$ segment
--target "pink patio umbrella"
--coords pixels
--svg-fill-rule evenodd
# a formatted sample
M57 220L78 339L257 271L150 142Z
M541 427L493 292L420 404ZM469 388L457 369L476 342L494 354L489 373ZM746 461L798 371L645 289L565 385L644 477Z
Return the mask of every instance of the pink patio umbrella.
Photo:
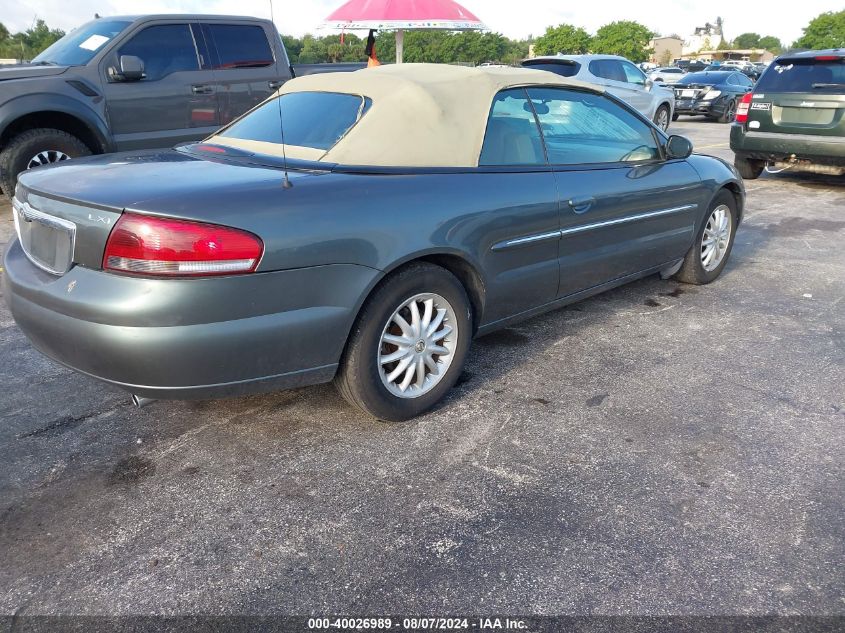
M327 17L321 26L328 28L351 30L394 30L396 35L396 63L402 63L404 30L409 29L464 30L486 30L487 28L474 14L452 0L349 0Z

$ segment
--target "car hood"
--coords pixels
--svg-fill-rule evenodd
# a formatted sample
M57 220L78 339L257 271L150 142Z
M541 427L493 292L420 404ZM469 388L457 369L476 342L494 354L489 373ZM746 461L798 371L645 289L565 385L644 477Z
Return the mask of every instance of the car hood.
M280 167L213 158L209 159L174 150L109 154L64 162L58 165L39 168L22 174L19 182L28 190L54 198L115 211L131 209L189 219L213 220L209 216L216 209L249 195L253 196L282 188L284 172ZM292 182L315 173L291 170L289 174ZM197 219L195 209L205 209Z
M24 79L58 75L62 74L68 70L69 66L51 66L27 64L17 64L19 65L0 66L0 81L16 79Z

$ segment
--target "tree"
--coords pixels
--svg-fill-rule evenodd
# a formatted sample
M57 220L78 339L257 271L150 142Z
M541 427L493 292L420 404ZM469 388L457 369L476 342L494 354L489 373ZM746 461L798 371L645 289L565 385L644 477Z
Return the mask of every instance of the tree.
M803 30L803 35L792 46L796 48L813 49L821 49L845 47L845 10L837 12L829 12L823 13L812 20Z
M765 36L761 37L758 43L758 47L765 49L774 53L779 53L783 50L783 46L781 41L777 37L773 36Z
M529 40L512 40L498 33L456 32L433 30L406 31L404 41L404 62L456 63L476 64L491 61L516 65L528 55ZM366 62L365 40L353 33L344 33L342 43L341 36L336 34L318 37L308 34L301 38L286 35L282 36L290 60L294 63ZM381 31L376 34L376 50L378 58L383 62L392 62L395 58L395 31Z
M38 19L33 27L24 32L24 43L26 47L33 56L44 50L60 38L64 36L65 32L60 29L50 29L47 25L44 20Z
M568 24L561 24L556 27L548 27L544 35L538 38L534 44L534 50L536 55L553 55L558 53L577 54L587 53L590 48L590 37L585 29Z
M37 20L34 26L25 31L11 35L6 27L0 23L0 58L10 58L23 60L32 58L64 36L64 31L57 29L50 29L43 20Z
M752 49L758 47L761 38L759 34L751 32L747 32L739 35L734 39L733 44L734 48L741 49Z
M669 66L672 61L672 53L669 49L665 49L658 60L658 63L662 66Z
M653 36L653 32L645 26L637 22L631 21L616 21L601 27L592 39L590 47L596 53L620 55L634 62L641 62L648 59L650 51L648 44Z
M303 46L302 40L293 36L283 35L282 39L289 58L291 61L298 60Z

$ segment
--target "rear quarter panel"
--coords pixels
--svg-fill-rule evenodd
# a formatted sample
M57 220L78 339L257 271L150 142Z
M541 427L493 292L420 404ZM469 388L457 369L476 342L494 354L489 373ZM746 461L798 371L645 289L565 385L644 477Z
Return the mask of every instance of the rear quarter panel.
M196 190L189 199L183 195L163 196L137 203L138 210L172 216L176 208L180 217L239 227L254 232L264 240L266 250L258 270L267 271L333 264L356 264L386 273L411 260L429 255L453 255L469 263L478 274L492 312L485 312L484 321L526 309L522 302L552 300L557 278L556 245L548 243L550 256L540 258L534 248L494 253L491 247L500 241L557 228L557 202L553 176L549 171L514 173L437 173L394 175L327 173L305 175L292 173L292 188L282 188L282 173L278 170L276 180L251 183L248 189L234 186ZM537 266L553 267L554 288L535 288L524 280L539 278Z

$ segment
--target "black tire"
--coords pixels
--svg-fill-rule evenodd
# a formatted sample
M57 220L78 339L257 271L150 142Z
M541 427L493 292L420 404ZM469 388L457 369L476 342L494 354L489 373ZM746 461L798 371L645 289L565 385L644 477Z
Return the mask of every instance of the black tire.
M719 277L730 257L735 238L737 227L737 205L736 200L732 193L726 190L722 190L711 203L698 231L693 245L687 253L680 269L673 277L684 283L702 285L710 283ZM731 221L729 241L725 252L720 263L711 271L706 270L702 261L702 238L709 219L714 210L721 205L725 205L729 209Z
M734 165L744 180L752 180L758 178L762 173L765 167L765 161L759 160L747 159L735 154Z
M416 262L404 267L383 280L366 301L352 330L335 382L336 387L345 400L362 411L378 419L393 422L403 421L424 413L440 401L453 386L461 373L472 336L472 309L466 291L460 281L444 268L423 262ZM383 330L396 309L410 298L422 293L435 293L448 301L455 314L457 339L451 363L441 378L430 391L414 398L401 398L390 392L383 382L378 367L378 352Z
M71 158L87 156L92 153L90 148L78 138L64 131L48 128L38 128L23 132L12 138L0 153L0 185L5 195L11 198L14 193L14 188L19 174L27 169L29 163L32 158L42 152L61 152Z
M723 114L717 119L721 123L730 123L734 121L737 106L736 101L732 99L725 107Z
M672 121L674 122L678 120L680 115L676 113L673 113L672 117Z
M658 127L664 131L668 129L671 116L670 109L667 104L661 104L656 111L654 117L653 121ZM662 127L659 122L662 113L665 117L666 123L665 127Z

